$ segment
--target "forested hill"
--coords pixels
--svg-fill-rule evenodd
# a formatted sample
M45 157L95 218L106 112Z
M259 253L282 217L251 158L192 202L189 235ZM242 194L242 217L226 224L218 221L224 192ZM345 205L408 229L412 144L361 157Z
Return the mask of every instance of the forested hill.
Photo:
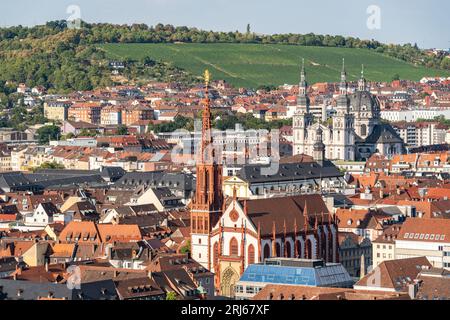
M265 44L278 44L304 46L366 49L416 65L432 68L450 70L450 59L443 56L428 55L414 44L400 45L388 45L372 40L365 40L349 37L308 34L295 34L258 35L251 32L219 32L205 31L193 28L164 25L148 26L144 24L122 25L81 23L81 29L69 30L65 21L54 21L43 25L32 27L19 26L0 29L0 92L7 94L15 89L11 84L24 82L31 86L42 85L53 91L85 90L112 84L106 53L98 48L98 44L119 43L240 43ZM188 81L190 76L170 63L143 59L126 70L126 76L132 78L143 74L160 79L173 78L173 73Z

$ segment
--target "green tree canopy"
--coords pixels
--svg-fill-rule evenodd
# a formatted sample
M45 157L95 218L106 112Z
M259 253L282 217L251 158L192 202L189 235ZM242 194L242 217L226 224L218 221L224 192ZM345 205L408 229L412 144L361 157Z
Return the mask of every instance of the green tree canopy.
M55 125L49 125L51 126L46 126L42 127L37 130L37 134L39 143L43 144L47 144L48 142L52 140L56 140L60 137L61 131L59 127Z

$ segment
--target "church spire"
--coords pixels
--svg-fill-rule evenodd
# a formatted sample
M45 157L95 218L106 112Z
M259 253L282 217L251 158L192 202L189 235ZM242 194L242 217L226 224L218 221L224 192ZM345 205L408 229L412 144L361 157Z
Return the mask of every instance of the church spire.
M196 193L192 205L193 205L192 210L199 210L206 214L209 211L214 212L218 212L221 210L223 201L222 187L222 166L214 160L214 153L212 133L212 125L209 94L210 73L206 70L204 75L205 83L205 96L202 103L204 107L202 117L202 133L200 147L200 155L199 155L196 167ZM218 214L214 213L215 217L211 221L210 227L216 222Z
M347 83L347 75L345 67L345 58L343 58L342 63L341 77L340 88L340 94L343 95L347 95L348 84Z
M302 60L302 64L300 76L300 85L299 83L300 91L300 95L305 95L306 93L307 87L308 85L306 81L305 66L305 62L303 58Z
M304 222L304 232L306 233L308 231L309 223L309 218L308 205L307 201L305 201L305 205L303 210Z
M214 153L212 146L213 141L212 140L212 135L211 114L209 92L210 74L208 70L205 70L204 74L204 78L205 84L204 93L205 97L203 101L204 108L202 116L202 138L200 151L201 151L200 155L200 159L201 163L211 162L212 164Z
M343 57L341 76L341 81L339 87L340 94L337 100L337 104L338 114L342 116L342 115L350 113L349 112L349 105L348 90L347 75L345 67L345 60Z
M300 75L299 92L298 98L297 101L298 105L301 109L302 113L303 112L309 113L309 103L310 103L307 91L308 91L308 84L306 78L305 66L305 62L302 58L302 63Z
M358 82L358 91L366 91L367 89L367 84L366 80L364 76L364 63L362 66L361 72L361 76Z

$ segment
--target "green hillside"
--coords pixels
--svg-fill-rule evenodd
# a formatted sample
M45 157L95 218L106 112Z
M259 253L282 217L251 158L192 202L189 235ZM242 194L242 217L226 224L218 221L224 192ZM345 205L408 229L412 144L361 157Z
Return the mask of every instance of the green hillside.
M212 73L215 79L224 79L236 86L255 87L262 85L276 85L297 83L301 57L306 59L308 79L310 83L323 82L335 82L339 80L342 58L346 58L347 71L350 80L358 79L361 68L361 64L365 64L365 74L367 79L371 81L390 81L397 73L401 79L418 80L424 76L450 75L448 71L429 69L425 67L418 67L396 59L382 55L366 49L292 46L286 45L238 44L193 44L182 43L178 44L104 44L99 46L106 51L108 57L115 59L127 58L140 59L148 56L155 60L171 62L176 66L184 69L196 75L201 75L204 69L208 68Z

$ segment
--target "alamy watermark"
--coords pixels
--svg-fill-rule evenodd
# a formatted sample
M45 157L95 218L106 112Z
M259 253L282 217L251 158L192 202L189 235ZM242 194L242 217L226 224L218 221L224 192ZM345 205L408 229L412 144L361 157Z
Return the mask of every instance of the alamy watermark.
M371 30L380 30L381 28L381 8L377 5L371 5L367 8L366 12L369 16L366 24L368 29Z
M80 29L81 27L81 10L80 6L76 5L69 5L66 10L66 13L70 15L66 18L67 22L67 27L70 29Z
M202 140L201 122L196 119L193 133L183 129L179 129L172 133L167 138L177 145L171 151L171 161L177 165L196 164L201 159L228 166L232 166L257 163L268 164L261 167L261 174L269 176L277 173L279 169L280 149L280 134L278 129L269 131L264 129L254 130L214 130L204 133L213 140L213 144L207 144L205 149L202 151Z
M66 284L68 289L72 290L75 289L81 289L81 271L79 267L74 265L70 265L67 269L69 276Z

